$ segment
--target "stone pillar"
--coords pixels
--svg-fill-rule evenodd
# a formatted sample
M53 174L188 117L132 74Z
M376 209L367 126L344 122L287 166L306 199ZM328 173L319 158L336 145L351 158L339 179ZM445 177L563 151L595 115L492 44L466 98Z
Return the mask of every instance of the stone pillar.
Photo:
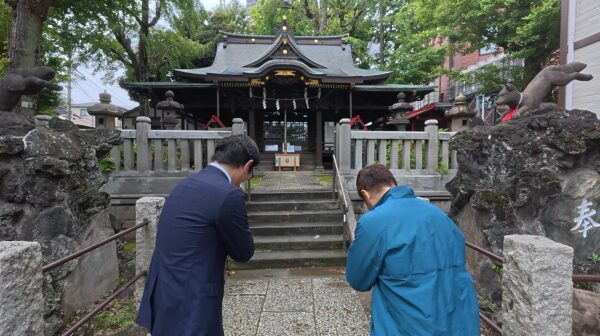
M234 118L232 122L232 135L246 134L245 133L245 128L244 121L240 118Z
M149 220L149 224L137 230L136 231L136 274L145 270L149 270L150 264L154 250L156 234L160 215L166 199L162 197L144 197L137 200L136 205L136 225L140 223L145 219ZM139 304L141 300L145 284L145 281L137 281L135 287L135 297Z
M503 323L503 335L512 335L543 336L547 335L560 336L572 335L572 306L573 286L572 282L573 248L560 244L541 236L523 235L511 235L504 238L503 254L505 259L502 280L503 297L502 301Z
M316 141L315 160L316 170L324 170L322 159L323 155L323 130L322 109L318 108L316 112Z
M346 118L341 119L337 128L337 145L335 154L338 162L340 173L345 174L349 174L351 169L351 138L350 119Z
M44 335L44 322L43 318L44 300L42 293L42 256L40 243L34 242L12 241L1 241L0 246L0 336L27 335L25 336Z
M437 169L438 161L438 121L434 119L425 121L426 126L424 131L428 133L427 158L427 168L433 172Z
M149 151L148 133L151 127L151 118L141 116L136 118L136 131L137 153L137 170L139 174L145 174L149 171L150 167L150 163L151 157Z

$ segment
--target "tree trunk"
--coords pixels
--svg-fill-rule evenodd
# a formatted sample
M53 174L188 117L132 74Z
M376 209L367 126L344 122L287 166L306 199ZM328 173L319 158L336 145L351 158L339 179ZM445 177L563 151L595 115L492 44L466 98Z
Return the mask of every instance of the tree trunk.
M37 65L39 56L39 49L42 30L42 26L47 17L49 8L54 0L5 0L7 4L11 6L13 15L13 19L12 28L9 39L9 63L6 70L20 68L29 68ZM35 114L35 109L34 105L35 99L31 97L24 96L21 103L15 107L14 112L24 115L28 120L32 121Z

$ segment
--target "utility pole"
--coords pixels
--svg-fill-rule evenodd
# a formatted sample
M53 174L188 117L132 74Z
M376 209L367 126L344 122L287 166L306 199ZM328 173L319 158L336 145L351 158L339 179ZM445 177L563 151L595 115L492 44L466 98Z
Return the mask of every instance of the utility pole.
M379 50L380 58L380 65L383 66L385 61L384 56L384 0L380 0L379 3L379 19L380 41L379 40L380 47L380 52Z
M67 96L67 120L72 121L72 75L73 71L72 66L73 62L72 61L72 54L69 55L68 64L68 75Z

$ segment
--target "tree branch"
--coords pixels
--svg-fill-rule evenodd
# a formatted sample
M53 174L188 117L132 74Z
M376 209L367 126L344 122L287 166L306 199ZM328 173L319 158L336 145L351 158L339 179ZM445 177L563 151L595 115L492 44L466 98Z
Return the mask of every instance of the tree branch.
M148 25L149 28L152 27L157 24L161 16L161 14L162 4L163 0L160 0L156 2L156 7L155 16L150 22Z
M123 32L119 31L114 31L116 32L113 32L116 39L123 48L124 48L127 55L130 60L131 65L133 68L137 68L139 66L137 61L137 57L131 45L131 40L125 36Z
M133 67L133 64L129 61L116 49L111 47L109 50L111 51L114 56L118 61L122 62L125 67Z

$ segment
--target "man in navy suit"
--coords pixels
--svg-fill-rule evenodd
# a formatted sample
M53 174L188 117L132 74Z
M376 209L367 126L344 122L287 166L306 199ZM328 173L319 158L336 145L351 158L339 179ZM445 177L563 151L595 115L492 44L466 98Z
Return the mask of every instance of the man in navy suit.
M149 329L153 336L212 336L223 335L222 318L222 305L224 286L224 266L227 255L236 261L248 261L254 253L254 243L249 227L245 205L245 193L238 187L246 180L251 178L253 166L259 162L259 149L251 138L245 135L237 135L223 139L216 147L210 165L201 171L190 176L177 185L169 195L162 211L157 230L156 243L137 319L138 324Z

